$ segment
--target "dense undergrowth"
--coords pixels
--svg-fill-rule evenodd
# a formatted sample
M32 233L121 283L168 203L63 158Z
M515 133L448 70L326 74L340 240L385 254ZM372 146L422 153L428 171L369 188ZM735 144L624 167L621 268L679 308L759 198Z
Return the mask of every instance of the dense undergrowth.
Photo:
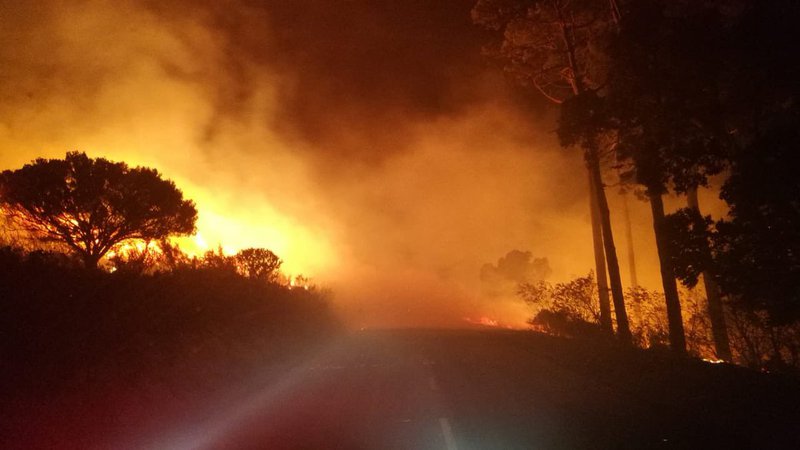
M326 300L326 293L315 288L298 287L246 277L224 268L185 265L172 270L150 273L114 272L83 269L63 255L39 251L28 253L7 247L0 249L0 329L2 333L2 390L6 398L49 399L64 392L98 391L110 387L127 386L131 388L158 383L173 392L208 390L244 377L260 367L290 358L295 353L312 348L339 331L339 325Z

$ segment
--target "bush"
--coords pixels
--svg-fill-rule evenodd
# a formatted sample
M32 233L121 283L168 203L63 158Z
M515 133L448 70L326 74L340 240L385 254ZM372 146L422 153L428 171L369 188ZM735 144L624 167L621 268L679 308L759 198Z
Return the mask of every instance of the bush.
M562 310L553 311L548 309L542 309L537 315L527 322L539 330L555 336L571 337L576 338L598 338L605 335L599 324L589 322L566 311Z
M26 253L9 247L0 248L0 330L4 336L1 351L4 386L10 390L57 391L68 386L96 386L111 383L142 383L157 377L178 386L192 379L210 386L269 362L291 356L292 352L321 343L339 328L323 293L317 290L295 289L246 277L213 267L184 265L171 271L148 274L122 270L112 273L85 269L59 254L43 252Z

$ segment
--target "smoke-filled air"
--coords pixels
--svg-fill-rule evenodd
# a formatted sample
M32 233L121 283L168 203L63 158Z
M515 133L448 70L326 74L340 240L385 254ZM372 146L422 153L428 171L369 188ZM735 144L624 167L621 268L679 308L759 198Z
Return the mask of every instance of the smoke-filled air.
M409 449L800 448L800 116L799 1L784 0L0 0L0 449Z
M227 254L254 245L271 249L283 258L285 273L302 274L335 291L335 302L352 326L411 325L461 325L470 320L519 327L531 315L513 290L489 296L480 269L516 249L549 260L551 282L586 275L593 267L587 179L580 152L558 147L553 116L531 92L516 89L480 52L487 36L470 21L471 0L440 2L302 2L192 2L188 4L141 1L9 2L2 6L0 61L0 166L17 167L37 157L59 157L71 150L158 169L198 204L197 234L180 242L185 251L198 253L221 246ZM647 205L630 197L630 207L640 284L658 287L655 251ZM616 215L620 248L625 249L623 216ZM608 190L612 205L620 201L613 188Z

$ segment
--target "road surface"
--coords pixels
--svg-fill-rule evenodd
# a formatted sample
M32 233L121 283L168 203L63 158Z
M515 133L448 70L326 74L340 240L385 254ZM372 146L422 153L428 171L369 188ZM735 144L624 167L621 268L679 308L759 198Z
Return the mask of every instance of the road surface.
M544 341L527 333L413 330L363 332L331 344L319 352L202 417L136 442L135 448L216 449L462 449L635 448L745 448L778 445L791 437L795 416L786 416L786 405L774 406L771 399L750 399L740 391L734 393L740 403L721 404L711 391L714 380L691 374L687 378L688 387L663 382L643 369L635 378L643 383L625 388L604 376L587 373L594 365L579 366L561 361L551 341ZM733 380L746 388L749 375Z

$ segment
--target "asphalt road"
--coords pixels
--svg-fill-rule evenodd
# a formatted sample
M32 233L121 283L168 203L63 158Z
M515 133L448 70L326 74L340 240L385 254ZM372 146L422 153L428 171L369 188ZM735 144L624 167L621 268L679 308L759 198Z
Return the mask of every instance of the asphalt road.
M561 361L552 343L514 333L423 331L364 332L336 342L218 408L204 418L137 443L136 448L263 449L503 449L572 448L772 448L792 433L794 417L785 418L785 406L774 407L762 398L726 405L713 398L696 399L714 379L688 375L692 389L676 388L653 377L627 389ZM745 390L748 382L736 377ZM742 391L734 393L741 401ZM760 411L742 411L750 407Z

